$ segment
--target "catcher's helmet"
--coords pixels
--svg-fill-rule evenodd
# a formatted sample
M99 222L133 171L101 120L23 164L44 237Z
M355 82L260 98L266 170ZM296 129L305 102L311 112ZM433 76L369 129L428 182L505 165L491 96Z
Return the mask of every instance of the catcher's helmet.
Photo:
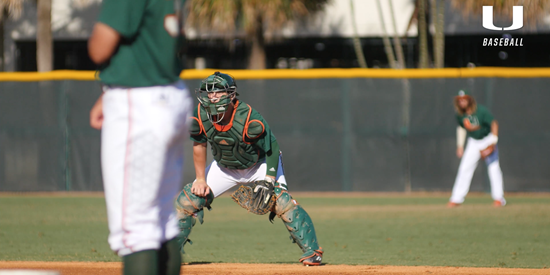
M216 72L214 74L209 76L201 82L201 86L194 91L200 103L207 112L209 120L212 120L212 116L218 116L216 123L222 120L227 109L226 106L230 104L234 98L238 94L236 90L237 86L233 77L224 73ZM227 94L219 98L210 98L207 94L216 92L227 92Z

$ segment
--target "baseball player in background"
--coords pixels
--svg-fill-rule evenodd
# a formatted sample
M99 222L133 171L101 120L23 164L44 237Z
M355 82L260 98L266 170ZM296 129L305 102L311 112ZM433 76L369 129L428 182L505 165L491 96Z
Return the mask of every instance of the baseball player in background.
M502 172L499 163L499 156L497 144L498 140L498 124L487 108L476 103L475 99L464 90L460 90L454 101L454 106L457 113L456 116L458 124L457 131L457 157L462 158L459 167L449 203L447 207L456 207L463 203L466 196L469 190L472 178L480 158L484 159L488 169L491 187L491 194L494 201L493 206L500 207L506 204L504 197ZM467 136L467 144L464 150L464 143Z
M262 183L248 190L242 186L232 195L235 201L251 212L258 214L270 213L269 220L273 221L275 215L281 218L292 238L304 252L299 260L305 265L321 265L323 249L319 246L312 220L308 214L291 196L288 192L279 145L268 124L260 114L244 102L238 99L237 86L234 78L226 74L217 72L203 80L200 87L195 92L199 101L199 105L195 108L190 129L191 139L194 143L193 152L196 180L191 184L186 185L175 202L180 216L179 224L181 231L180 235L181 249L189 240L189 235L197 217L202 224L203 218L203 207L209 207L212 200L236 185L257 182ZM211 145L214 161L206 168L207 142ZM258 213L256 207L262 205L271 200L273 205L268 205L265 212ZM257 199L257 204L245 200L250 198Z
M188 123L192 108L192 100L186 87L179 77L183 64L176 56L184 42L180 17L183 0L103 0L100 15L88 43L89 57L102 67L99 74L103 87L103 93L90 112L90 123L93 128L101 130L101 159L105 196L108 214L109 235L108 241L112 250L122 257L124 265L124 274L179 274L181 265L181 255L176 237L179 232L177 217L173 202L180 190L183 164L183 142L188 133Z

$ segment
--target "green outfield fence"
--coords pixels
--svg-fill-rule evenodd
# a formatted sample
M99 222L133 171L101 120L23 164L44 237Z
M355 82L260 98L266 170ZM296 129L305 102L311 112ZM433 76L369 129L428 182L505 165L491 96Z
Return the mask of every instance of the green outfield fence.
M267 120L279 141L283 153L287 178L291 190L304 191L451 191L459 162L455 155L455 123L452 99L459 89L469 89L478 102L487 106L499 122L499 150L506 191L550 191L550 90L550 68L535 69L493 68L458 69L417 69L358 69L264 70L259 71L237 70L224 71L236 77L241 99L257 109ZM56 71L47 73L0 73L0 191L102 191L100 161L100 132L89 128L89 110L101 92L93 71ZM203 77L213 73L214 69L184 71L181 76L193 92ZM485 166L481 164L475 173L471 190L487 191L489 187ZM194 175L191 158L191 143L186 143L185 182L192 182Z

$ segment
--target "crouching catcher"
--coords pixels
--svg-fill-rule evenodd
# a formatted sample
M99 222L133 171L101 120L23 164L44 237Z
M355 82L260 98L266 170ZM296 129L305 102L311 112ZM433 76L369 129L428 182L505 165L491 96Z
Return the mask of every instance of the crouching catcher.
M263 117L247 104L237 99L237 86L232 76L218 72L203 80L200 87L195 92L199 101L194 113L193 122L191 126L191 138L194 142L193 151L196 179L193 183L186 185L178 197L176 203L179 215L180 234L179 238L182 251L185 244L190 242L189 235L197 219L203 223L204 207L209 208L214 199L236 185L241 185L232 195L233 200L253 214L263 215L269 213L269 219L272 223L275 217L281 218L293 241L298 244L303 253L299 260L305 265L321 265L324 250L319 246L312 220L308 214L288 192L287 184L284 173L281 153L276 139ZM206 153L208 142L211 146L214 161L206 168ZM242 184L250 184L253 186L246 186Z

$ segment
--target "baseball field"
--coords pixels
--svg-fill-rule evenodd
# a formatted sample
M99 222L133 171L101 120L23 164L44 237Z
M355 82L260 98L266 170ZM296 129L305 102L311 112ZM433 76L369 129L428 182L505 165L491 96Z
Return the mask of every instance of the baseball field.
M322 267L304 267L296 261L302 252L290 240L282 222L278 218L273 225L268 221L268 217L249 214L225 195L215 200L211 211L206 213L204 225L197 223L191 235L192 245L187 245L182 274L363 274L367 273L388 274L550 274L550 194L507 194L508 206L494 209L489 195L470 193L464 205L451 209L445 207L449 194L443 193L384 194L366 193L297 193L293 196L312 216L321 246L325 249ZM16 194L0 193L0 269L53 269L65 274L120 274L121 267L120 258L109 249L107 242L108 229L104 198L101 193L72 193Z

